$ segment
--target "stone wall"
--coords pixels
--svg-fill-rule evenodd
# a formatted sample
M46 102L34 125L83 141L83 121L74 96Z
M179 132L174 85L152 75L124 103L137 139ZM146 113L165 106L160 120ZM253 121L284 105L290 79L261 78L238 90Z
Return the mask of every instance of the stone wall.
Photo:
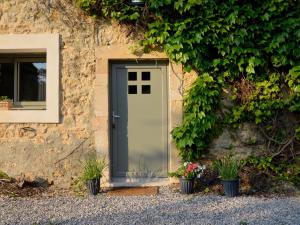
M0 34L23 34L46 33L60 33L60 124L0 124L0 169L12 176L17 176L22 173L31 178L39 176L52 180L57 185L64 187L69 186L71 179L78 174L83 158L88 154L95 151L94 143L93 112L94 93L93 89L95 78L95 50L98 46L114 44L123 44L131 42L127 28L111 22L102 20L96 20L86 15L74 5L72 0L0 0Z
M263 151L265 147L264 142L265 142L263 138L260 134L255 124L247 123L241 123L238 127L234 128L225 128L221 134L216 138L212 142L209 149L209 153L212 158L217 158L224 155L231 153L235 154L241 158L245 158L251 154L255 154L259 153Z
M81 164L86 155L95 151L95 133L97 124L94 120L95 95L100 93L94 93L96 60L95 49L100 46L131 44L138 35L127 28L111 21L101 20L96 20L86 15L74 5L72 0L0 0L0 34L23 34L46 33L60 33L60 124L0 124L0 169L12 176L17 176L22 173L29 178L42 177L54 182L55 185L62 187L69 187L72 178L77 176L81 169ZM217 156L232 149L239 151L243 154L247 154L255 148L252 144L261 142L260 138L256 136L255 128L247 124L240 127L240 130L226 130L211 144L211 153ZM179 89L187 90L197 75L193 73L186 74Z
M209 149L209 154L206 155L207 158L212 159L218 158L231 153L235 154L241 158L245 158L251 154L259 154L265 150L265 139L263 138L256 125L252 123L243 123L234 128L225 128L214 138L210 144ZM221 108L222 114L228 113L228 109L233 106L231 99L230 93L226 90L223 94L221 101ZM194 71L190 73L184 73L183 88L185 94L189 89L198 76Z

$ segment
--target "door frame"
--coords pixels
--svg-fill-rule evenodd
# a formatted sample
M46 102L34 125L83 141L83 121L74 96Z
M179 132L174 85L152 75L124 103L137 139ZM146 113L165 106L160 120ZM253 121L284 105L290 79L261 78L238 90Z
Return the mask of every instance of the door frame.
M168 87L167 93L168 95L168 171L173 171L177 169L179 162L178 151L171 137L171 131L182 122L183 110L182 112L183 96L183 74L182 65L178 65L170 61L166 54L162 52L153 51L150 53L133 54L130 50L130 45L119 45L103 46L95 49L96 61L96 68L94 86L94 109L93 124L95 148L98 155L105 156L108 162L109 167L104 173L103 181L103 185L107 187L114 186L114 182L112 182L111 171L111 153L110 120L110 81L110 63L117 61L137 61L137 62L146 60L157 61L168 61L167 83ZM175 181L171 178L168 178L169 181Z
M109 161L111 162L109 166L109 171L111 175L111 181L118 180L113 175L113 166L114 162L113 157L113 150L114 144L113 135L112 118L113 92L113 87L112 74L113 68L112 70L113 65L123 64L126 65L132 65L134 69L134 67L139 68L139 63L145 66L149 65L154 69L156 65L165 67L166 71L164 72L167 74L161 74L165 76L166 76L165 92L166 96L167 110L166 114L167 122L167 131L165 135L166 135L167 147L166 151L167 156L167 160L166 164L167 168L167 172L170 172L169 169L170 160L169 159L170 152L169 151L169 142L170 136L169 138L168 131L170 130L169 125L169 79L168 75L169 65L168 67L169 62L166 60L139 60L141 61L133 60L122 60L124 61L116 60L111 60L109 63L109 118L109 132L110 138L109 153L110 151L109 157ZM147 180L147 178L143 178L139 180ZM134 179L137 180L139 179Z

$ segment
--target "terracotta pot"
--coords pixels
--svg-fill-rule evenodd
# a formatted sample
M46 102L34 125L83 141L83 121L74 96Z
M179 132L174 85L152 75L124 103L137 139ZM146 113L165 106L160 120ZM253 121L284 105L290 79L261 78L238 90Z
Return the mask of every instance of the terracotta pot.
M12 106L12 101L0 101L0 110L10 110Z

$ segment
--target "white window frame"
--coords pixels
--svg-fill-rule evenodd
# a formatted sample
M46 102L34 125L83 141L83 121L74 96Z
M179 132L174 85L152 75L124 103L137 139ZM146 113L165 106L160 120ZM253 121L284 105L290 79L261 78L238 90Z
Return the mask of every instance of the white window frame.
M29 35L23 34L21 35L0 35L0 54L19 53L17 54L28 53L46 53L46 69L47 73L46 80L46 110L35 110L39 108L38 104L36 104L36 109L32 104L29 109L15 110L0 110L0 123L59 123L59 34L31 34Z

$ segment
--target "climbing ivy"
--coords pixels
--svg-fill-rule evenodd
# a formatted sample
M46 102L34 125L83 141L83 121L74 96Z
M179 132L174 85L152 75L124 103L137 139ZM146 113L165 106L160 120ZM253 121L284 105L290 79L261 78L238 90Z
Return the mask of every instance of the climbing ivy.
M215 112L219 105L219 101L221 93L221 87L223 82L222 77L215 78L207 73L202 74L204 75L198 77L184 99L184 116L183 123L172 131L172 135L174 140L177 144L177 148L181 149L180 154L181 158L186 161L192 161L199 158L203 152L203 150L207 148L211 136L209 131L214 127L217 117Z
M139 42L146 52L160 46L172 60L183 65L186 71L194 70L200 75L186 94L184 101L184 119L182 125L174 129L172 133L174 139L180 150L180 154L183 159L196 159L209 143L209 137L217 123L227 121L232 124L244 121L253 121L263 128L263 132L270 130L280 130L280 127L274 125L279 116L286 112L299 116L300 104L300 6L299 0L266 0L262 1L232 0L145 0L145 6L137 7L124 0L76 0L77 4L87 11L94 15L109 17L124 22L130 22L133 26L142 25L146 30L144 39ZM230 91L234 106L226 118L216 116L223 88ZM300 129L299 120L295 120L292 131L285 134L292 144L300 136Z
M114 18L120 21L135 21L140 17L141 13L141 8L134 6L129 3L129 1L117 0L75 0L78 6L82 8L85 11L95 16L101 16L110 18Z

